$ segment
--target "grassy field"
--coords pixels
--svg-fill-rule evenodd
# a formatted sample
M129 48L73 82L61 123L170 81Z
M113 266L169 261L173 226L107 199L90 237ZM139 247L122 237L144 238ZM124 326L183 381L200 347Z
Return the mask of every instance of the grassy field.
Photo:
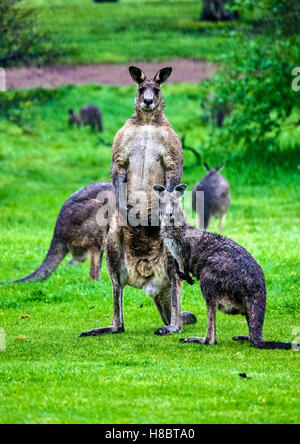
M77 336L81 331L110 324L112 313L111 284L105 267L101 284L88 281L88 264L72 269L63 264L48 282L0 286L0 327L6 330L7 352L0 352L0 423L8 423L217 423L299 423L299 351L262 351L231 341L235 334L246 334L247 328L243 318L218 314L217 322L219 346L206 347L180 344L179 338L190 335L204 335L206 326L205 306L197 286L184 288L183 308L192 310L198 317L198 324L184 328L184 333L168 337L153 336L153 332L162 324L151 299L127 286L125 294L125 334L80 340ZM75 190L92 182L109 179L111 149L99 142L99 136L86 128L80 130L67 128L67 110L71 107L77 108L84 103L99 104L104 114L104 141L111 142L116 132L132 112L135 89L92 86L68 87L50 91L19 92L20 101L10 121L0 117L0 195L1 229L0 281L16 278L33 271L41 262L48 248L56 218L61 205ZM296 152L238 154L220 147L201 148L208 129L201 121L199 97L202 86L170 85L164 88L167 103L166 114L180 135L184 128L196 128L187 134L188 143L198 149L206 161L214 165L227 161L224 173L232 186L232 203L224 233L248 248L265 270L268 288L268 306L265 327L265 339L295 340L294 328L300 328L299 303L300 270L299 265L300 233L299 159ZM203 167L195 167L193 156L187 153L185 160L184 182L191 188L204 174ZM240 379L240 372L246 372L250 379ZM178 113L179 107L187 111L183 114Z
M29 4L36 9L37 19L37 26L52 37L55 45L60 48L64 48L65 52L59 61L64 63L75 64L111 62L116 62L161 60L179 57L206 58L210 60L219 60L221 54L235 48L236 43L233 37L236 35L235 25L225 23L221 24L201 23L199 20L202 8L202 2L193 0L119 0L117 4L112 3L96 4L91 0L24 0L24 4ZM224 35L227 29L232 29L232 35Z

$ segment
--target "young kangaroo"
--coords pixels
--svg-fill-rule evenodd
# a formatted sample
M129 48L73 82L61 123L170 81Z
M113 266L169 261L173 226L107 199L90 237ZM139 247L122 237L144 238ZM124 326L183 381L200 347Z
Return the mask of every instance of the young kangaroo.
M227 180L218 172L223 168L223 164L214 169L210 168L205 162L204 165L208 173L195 187L193 191L193 209L197 213L199 224L198 224L201 229L201 220L200 209L197 205L197 192L204 191L204 229L208 228L211 217L220 217L219 230L222 231L226 217L226 213L230 204L230 189Z
M78 128L82 126L89 125L91 126L93 130L98 129L100 133L103 131L102 118L102 114L98 107L91 105L87 105L82 108L76 115L73 109L69 110L69 127L76 123Z
M111 224L107 242L107 262L113 286L114 306L114 314L112 326L89 331L81 334L81 336L92 336L107 333L119 333L124 331L123 308L123 292L126 285L143 290L152 298L166 326L159 329L156 334L165 335L181 331L182 324L196 322L194 315L187 312L181 313L181 293L182 283L174 271L173 260L169 252L165 250L160 233L159 219L155 225L148 223L155 212L151 209L153 197L156 203L156 214L158 209L158 200L153 191L153 187L158 181L164 183L169 191L181 182L183 158L181 145L177 135L164 115L164 101L160 87L170 76L172 68L161 69L152 79L147 79L143 71L135 67L130 67L129 71L133 80L137 83L138 89L135 101L135 113L116 135L113 146L113 160L111 170L111 177L117 194L118 210ZM138 200L143 208L143 223L135 224L129 220ZM120 223L126 218L126 224Z
M94 280L99 280L104 249L110 220L107 218L107 225L100 223L97 217L99 210L104 208L107 200L114 207L108 212L108 216L114 213L115 203L115 198L114 187L108 182L93 184L81 189L75 193L66 201L61 210L56 223L54 234L47 256L41 266L34 273L13 282L16 283L39 280L46 280L55 270L69 252L73 255L73 259L69 264L73 264L77 262L84 262L87 258L89 253L91 257L90 274L90 278Z
M181 204L181 199L187 189L186 185L180 185L175 188L174 192L170 193L162 186L154 186L155 191L161 200L161 230L165 245L169 250L175 260L176 270L181 279L187 280L190 284L194 283L188 273L192 273L200 283L201 288L207 307L207 317L208 321L206 338L192 337L181 340L185 342L195 342L208 345L217 344L216 335L216 311L220 310L224 313L233 315L240 314L246 317L248 324L250 336L238 336L232 339L239 340L249 340L253 346L262 349L292 349L292 343L272 342L263 340L263 328L266 305L266 287L264 274L260 266L247 250L230 239L194 228L189 226L185 218Z

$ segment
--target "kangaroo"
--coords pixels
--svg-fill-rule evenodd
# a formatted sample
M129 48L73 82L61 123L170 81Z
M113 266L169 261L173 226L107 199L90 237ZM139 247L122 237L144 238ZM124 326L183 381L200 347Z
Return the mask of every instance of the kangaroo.
M84 332L80 336L92 336L107 333L124 333L123 304L123 293L125 285L144 290L153 300L165 325L157 330L156 334L165 335L181 331L182 325L197 321L194 315L188 312L180 313L182 282L174 271L174 262L172 257L164 247L160 233L158 213L158 200L153 191L153 187L157 181L162 181L170 190L180 183L183 166L183 157L181 145L177 135L164 115L164 101L160 87L169 77L172 71L170 67L160 70L153 79L148 79L141 69L130 66L129 71L132 79L139 85L135 101L135 113L115 136L113 147L113 160L111 168L111 178L116 191L118 208L109 230L107 242L107 263L113 286L114 306L114 313L112 326ZM138 225L128 221L137 201L140 201L144 213ZM156 203L156 208L151 209L153 197ZM156 219L158 223L147 223ZM124 192L125 184L127 193Z
M98 107L91 105L87 105L82 108L77 115L72 108L69 111L69 127L75 123L79 129L81 126L90 125L93 130L98 129L100 133L103 131L102 118L102 114Z
M109 215L114 213L115 196L112 184L108 182L103 182L90 185L81 189L72 195L64 204L59 214L56 224L52 241L47 255L41 266L31 274L18 280L13 281L13 283L21 283L29 281L45 280L53 273L63 260L68 253L72 253L73 259L68 263L71 265L81 262L86 262L89 253L91 257L90 272L90 278L94 280L98 280L101 273L101 267L103 254L109 225ZM108 200L112 208L108 212L108 217L106 225L101 223L97 218L99 210L104 208L105 200Z
M224 123L225 118L232 113L232 106L228 103L222 103L217 100L216 94L212 92L207 96L206 101L202 104L202 108L204 111L203 121L208 122L213 126L218 128L222 128Z
M207 333L206 338L192 337L180 340L186 343L195 342L200 344L211 345L217 344L216 335L216 311L219 310L224 313L233 315L240 314L245 316L248 324L250 336L235 336L233 340L249 340L254 347L262 349L291 349L294 344L281 342L267 341L263 340L263 328L266 306L266 285L263 270L250 253L241 246L230 239L219 235L199 230L188 225L181 204L181 200L187 188L187 185L178 185L171 194L164 187L159 185L154 187L155 191L161 200L161 231L165 246L173 256L177 273L183 280L187 280L190 284L194 283L189 274L190 272L198 280L207 306Z
M230 188L228 183L224 177L219 172L223 167L225 165L221 165L214 169L210 168L205 162L204 165L208 173L194 188L192 197L193 203L193 209L197 212L199 229L201 227L201 218L200 209L197 203L197 192L204 191L204 229L208 229L209 223L212 217L220 217L219 231L223 230L226 214L230 204Z

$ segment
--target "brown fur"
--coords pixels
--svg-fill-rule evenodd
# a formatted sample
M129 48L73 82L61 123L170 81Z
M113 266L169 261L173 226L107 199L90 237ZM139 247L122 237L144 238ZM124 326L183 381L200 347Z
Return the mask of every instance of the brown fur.
M153 185L161 180L169 190L181 181L183 162L182 148L179 140L163 112L164 102L160 89L160 84L164 82L171 73L170 67L162 70L152 80L148 80L143 72L137 68L131 67L129 72L138 85L138 90L135 102L135 114L116 135L113 146L113 160L111 170L111 178L115 187L118 201L119 211L112 222L107 241L107 263L114 289L114 315L112 327L102 328L83 333L82 336L96 335L106 333L116 333L124 331L123 308L123 288L127 285L144 290L153 300L166 326L158 330L156 334L168 334L180 331L182 323L196 322L192 314L180 315L181 301L181 289L182 285L178 277L174 272L174 263L169 253L164 249L159 227L145 226L121 226L121 215L126 217L140 193L144 193L143 200L148 200L147 209L150 216L151 199L155 198L158 207L157 199L153 192ZM122 188L123 184L127 185L127 196L123 193Z

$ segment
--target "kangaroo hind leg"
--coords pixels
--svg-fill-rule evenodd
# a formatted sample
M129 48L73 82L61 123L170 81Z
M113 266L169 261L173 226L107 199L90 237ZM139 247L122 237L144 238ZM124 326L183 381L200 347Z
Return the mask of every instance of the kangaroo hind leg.
M216 315L217 307L216 302L212 301L207 303L207 333L205 338L199 337L190 337L181 339L180 341L186 343L198 343L204 345L215 345L217 344L216 333Z
M89 250L91 258L90 269L90 279L97 281L98 281L101 273L102 264L103 252L103 248L99 249L98 247L94 246Z
M117 233L111 231L109 234L106 251L107 257L107 263L113 287L114 312L112 326L94 329L80 334L80 337L96 336L104 334L111 334L124 332L123 303L123 292L126 281L126 272L123 266L122 252L121 247Z

